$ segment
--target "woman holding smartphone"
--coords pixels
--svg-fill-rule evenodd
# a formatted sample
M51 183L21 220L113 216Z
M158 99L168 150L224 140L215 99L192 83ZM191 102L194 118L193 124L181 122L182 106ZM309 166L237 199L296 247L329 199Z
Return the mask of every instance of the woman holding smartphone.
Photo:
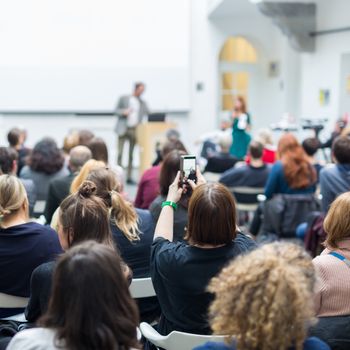
M251 239L236 231L235 203L231 194L226 187L218 183L206 184L202 175L197 169L197 185L191 180L187 180L194 192L189 201L187 230L185 238L187 242L173 242L173 227L174 215L184 190L180 184L180 170L170 187L166 199L162 204L162 209L157 224L151 252L151 276L161 307L162 313L158 328L160 333L167 334L174 330L200 334L209 334L211 331L207 321L207 310L213 296L206 292L206 287L210 279L217 274L228 261L242 253L254 248L255 244Z

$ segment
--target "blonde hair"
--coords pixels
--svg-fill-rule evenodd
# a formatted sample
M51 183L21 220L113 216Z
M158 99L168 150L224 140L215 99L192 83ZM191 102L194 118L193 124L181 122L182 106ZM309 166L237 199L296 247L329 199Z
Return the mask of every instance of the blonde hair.
M290 243L272 243L261 247L247 255L237 258L216 277L211 280L208 290L215 294L215 299L210 308L211 324L214 334L225 334L229 336L228 341L236 339L238 350L269 350L274 349L285 350L294 345L297 350L303 349L303 343L307 335L307 325L313 321L314 312L312 294L315 278L315 274L311 258L301 247Z
M106 165L103 161L99 161L92 159L90 159L83 165L78 174L74 179L71 185L70 189L70 193L72 194L77 192L82 184L84 182L91 171L97 168L102 168L106 166Z
M27 202L27 194L25 189L21 181L17 177L10 175L0 175L0 223L5 218L17 212L22 206L24 202Z
M96 195L103 199L108 208L110 208L110 216L114 221L115 225L120 229L128 240L132 242L140 239L138 232L138 216L133 206L123 198L119 192L120 186L117 180L116 174L110 169L104 167L102 168L97 168L91 171L88 176L87 179L95 184L97 188Z
M263 129L259 129L257 133L257 137L254 139L259 142L264 146L269 145L273 145L273 136L271 130L267 128L261 128Z
M350 238L350 215L349 217L350 209L350 191L342 194L335 199L331 205L327 215L324 220L323 226L325 231L327 234L325 245L331 248L338 248L338 242L346 238Z

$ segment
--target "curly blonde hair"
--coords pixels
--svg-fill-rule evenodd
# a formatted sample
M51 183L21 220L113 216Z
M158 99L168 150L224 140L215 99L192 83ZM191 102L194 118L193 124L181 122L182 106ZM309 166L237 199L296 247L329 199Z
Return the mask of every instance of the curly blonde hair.
M311 258L301 247L291 243L272 243L264 246L246 255L237 258L216 277L211 280L208 290L215 294L215 299L210 308L211 326L215 334L228 334L228 342L235 340L238 350L285 350L294 345L296 350L303 350L303 343L307 335L307 328L314 320L314 315L312 293L315 280L315 273Z

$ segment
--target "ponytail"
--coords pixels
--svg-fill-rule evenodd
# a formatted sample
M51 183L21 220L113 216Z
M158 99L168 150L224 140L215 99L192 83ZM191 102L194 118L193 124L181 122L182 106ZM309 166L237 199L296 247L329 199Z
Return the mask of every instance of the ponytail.
M126 202L118 192L114 190L110 191L111 203L111 218L113 218L116 226L119 228L130 242L141 240L140 239L138 232L139 231L138 226L138 218L137 214L135 210L130 203Z

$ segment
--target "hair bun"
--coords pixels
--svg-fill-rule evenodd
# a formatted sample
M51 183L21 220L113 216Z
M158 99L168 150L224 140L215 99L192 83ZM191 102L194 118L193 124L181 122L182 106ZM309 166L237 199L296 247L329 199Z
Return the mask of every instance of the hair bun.
M96 186L93 182L89 181L84 181L80 187L79 188L78 193L83 196L87 198L91 196L96 190Z

